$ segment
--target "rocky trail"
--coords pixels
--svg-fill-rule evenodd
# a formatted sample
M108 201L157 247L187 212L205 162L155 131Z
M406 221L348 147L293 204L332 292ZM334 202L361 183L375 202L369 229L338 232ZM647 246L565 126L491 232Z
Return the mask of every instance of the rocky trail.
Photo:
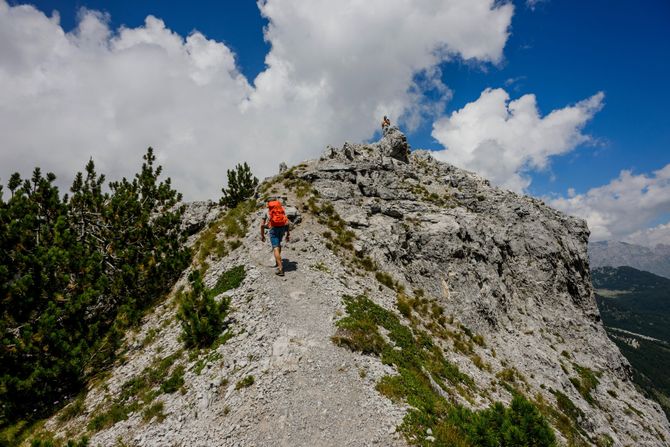
M255 327L263 327L270 339L262 356L265 360L260 366L261 372L266 371L258 379L251 401L258 404L263 416L259 421L255 406L239 408L240 413L252 418L258 426L235 441L243 445L277 445L288 446L303 445L326 446L403 445L394 434L396 425L401 421L404 411L396 408L374 390L375 377L383 373L378 363L351 353L334 345L330 339L335 331L334 322L342 310L342 295L362 293L361 285L348 285L339 259L334 256L324 258L318 231L314 224L303 222L292 233L293 241L283 246L285 277L274 276L274 263L268 243L252 242L249 255L257 271L258 297L264 297L267 304L261 311Z
M285 277L276 276L269 240L262 244L258 232L261 212L251 218L243 246L228 256L211 263L205 282L213 285L224 270L240 265L246 266L246 278L240 287L227 293L232 299L231 330L235 335L215 351L187 363L184 396L177 393L164 396L166 419L160 424L146 424L137 412L128 419L96 434L91 440L91 445L182 446L330 446L407 445L396 430L406 410L380 395L374 388L376 380L393 370L381 365L377 359L361 356L334 345L330 338L335 332L335 322L342 313L342 297L347 294L357 294L377 285L362 278L351 284L339 258L326 250L320 234L324 229L308 216L292 231L292 241L283 245ZM109 383L122 384L138 374L156 357L164 357L179 350L179 326L173 322L160 328L173 318L174 309L167 303L157 309L134 339L142 340L150 330L159 328L160 336L155 343L131 353L126 364L116 370ZM94 389L86 399L90 412L109 397L106 392ZM237 383L250 376L255 379L249 387L239 387ZM204 357L205 365L198 374L195 367Z

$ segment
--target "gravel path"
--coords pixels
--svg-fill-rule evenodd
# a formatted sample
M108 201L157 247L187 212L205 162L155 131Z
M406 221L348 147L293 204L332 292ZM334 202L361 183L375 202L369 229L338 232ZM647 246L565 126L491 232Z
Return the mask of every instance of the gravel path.
M238 417L249 424L250 430L238 434L230 445L321 446L405 445L395 433L395 428L402 418L404 410L393 405L374 390L375 378L387 373L378 360L357 355L335 346L330 340L335 328L336 313L342 310L341 300L344 294L362 292L361 285L346 286L338 279L344 276L339 260L321 247L314 227L305 221L293 232L295 242L289 243L284 252L286 276L282 278L274 276L268 245L251 241L248 254L259 275L255 282L257 296L265 298L268 308L252 317L259 322L253 327L262 332L268 348L260 364L261 372L254 389L248 388L249 396L238 411ZM247 315L255 314L252 303ZM320 270L317 266L325 266L329 271Z

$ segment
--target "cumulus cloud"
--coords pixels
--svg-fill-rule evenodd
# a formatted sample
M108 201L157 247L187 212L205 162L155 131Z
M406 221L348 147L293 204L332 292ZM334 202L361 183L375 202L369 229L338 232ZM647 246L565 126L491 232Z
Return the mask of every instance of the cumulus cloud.
M652 246L658 243L670 243L670 223L642 230L670 213L670 163L661 169L648 174L635 174L628 170L622 171L618 177L605 185L591 189L583 194L575 194L571 196L548 199L548 203L558 209L587 220L591 233L592 240L624 240L644 245Z
M529 171L546 169L552 157L570 152L578 145L591 142L592 138L582 132L583 127L603 105L604 94L600 92L574 105L553 111L544 117L540 116L535 95L527 94L510 102L510 95L503 89L487 89L473 102L434 123L432 136L444 146L445 150L436 152L436 157L461 167L475 171L489 178L496 184L518 192L524 191L530 184Z
M658 225L654 227L634 232L625 238L623 241L650 247L655 247L660 244L666 245L670 246L670 222Z
M260 11L269 21L264 35L272 47L265 60L267 68L252 81L239 73L234 54L225 44L209 39L197 31L185 37L174 32L160 19L149 15L141 27L111 29L106 15L82 9L76 30L65 33L56 14L50 18L30 5L9 6L5 0L0 0L0 177L5 181L14 169L27 174L36 164L57 174L64 185L91 155L111 179L134 172L147 145L157 149L160 161L187 198L217 197L227 169L246 159L261 177L273 173L280 161L294 162L318 154L326 144L341 144L345 139L362 140L372 136L383 113L412 126L441 112L450 91L440 80L439 64L454 58L496 63L502 59L514 6L493 0L425 0L417 3L398 0L345 1L305 0L259 0ZM426 90L437 92L438 100L426 100Z

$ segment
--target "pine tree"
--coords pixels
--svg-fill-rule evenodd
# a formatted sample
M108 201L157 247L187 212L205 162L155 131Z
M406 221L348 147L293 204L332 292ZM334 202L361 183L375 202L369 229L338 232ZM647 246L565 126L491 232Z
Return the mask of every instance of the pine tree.
M170 179L160 181L161 167L155 167L154 151L149 147L140 172L130 182L126 179L110 183L110 192L103 192L104 175L97 175L92 159L86 164L85 175L78 172L71 188L72 197L61 197L53 183L56 177L50 173L45 177L37 167L31 179L22 180L19 174L13 174L7 185L11 195L6 202L0 195L0 384L0 427L19 419L37 417L48 413L55 402L75 393L82 387L88 375L112 360L125 328L138 322L143 310L170 289L190 260L190 250L184 246L186 236L181 229L181 195L172 189Z
M222 188L223 196L219 203L233 209L240 203L252 197L260 181L253 175L250 168L246 162L236 166L234 170L227 170L228 188Z
M229 304L229 299L225 297L217 303L211 293L205 288L200 272L196 270L189 275L191 290L181 295L179 309L177 317L181 321L182 329L182 339L187 347L209 347L222 331L224 320L228 312Z

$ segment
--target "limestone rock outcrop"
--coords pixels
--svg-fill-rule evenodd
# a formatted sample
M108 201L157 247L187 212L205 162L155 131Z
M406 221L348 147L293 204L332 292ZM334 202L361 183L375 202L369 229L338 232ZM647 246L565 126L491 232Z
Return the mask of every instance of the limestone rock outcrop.
M247 271L242 286L227 293L235 310L228 320L232 338L210 352L182 354L173 296L147 317L138 333L128 335L126 359L114 368L107 380L88 391L84 413L64 424L54 417L46 426L57 432L79 433L95 413L107 407L128 381L138 376L153 359L176 353L184 369L184 392L160 395L165 419L146 423L140 411L92 435L91 445L113 445L119 439L137 446L173 445L182 446L310 446L425 445L436 439L431 431L410 440L397 431L410 406L383 396L376 389L380 379L396 370L372 355L364 355L336 346L331 339L337 332L336 322L345 314L342 297L363 295L409 324L404 312L398 313L398 299L403 294L431 297L434 311L444 314L444 338L430 341L471 381L474 394L464 397L454 394L459 404L475 410L489 407L495 401L510 402L514 388L548 409L560 445L662 446L670 442L670 426L659 405L640 394L632 382L630 366L603 330L591 285L587 252L588 230L585 221L564 215L538 200L493 187L484 178L434 159L428 151L410 151L404 134L391 127L379 143L328 147L319 159L307 161L265 182L266 193L285 196L298 217L284 250L286 277L275 278L270 247L258 239L258 222L265 210L249 215L247 232L236 248L220 258L209 256L205 281L211 288L226 269L242 264ZM572 436L557 424L559 418L576 426ZM249 388L238 384L249 375L255 379ZM465 347L458 344L464 340L476 340ZM146 343L151 332L160 334ZM334 227L343 237L337 240Z
M401 161L408 163L409 161L410 148L405 135L396 127L392 126L384 129L383 136L379 143L378 142L382 155Z

